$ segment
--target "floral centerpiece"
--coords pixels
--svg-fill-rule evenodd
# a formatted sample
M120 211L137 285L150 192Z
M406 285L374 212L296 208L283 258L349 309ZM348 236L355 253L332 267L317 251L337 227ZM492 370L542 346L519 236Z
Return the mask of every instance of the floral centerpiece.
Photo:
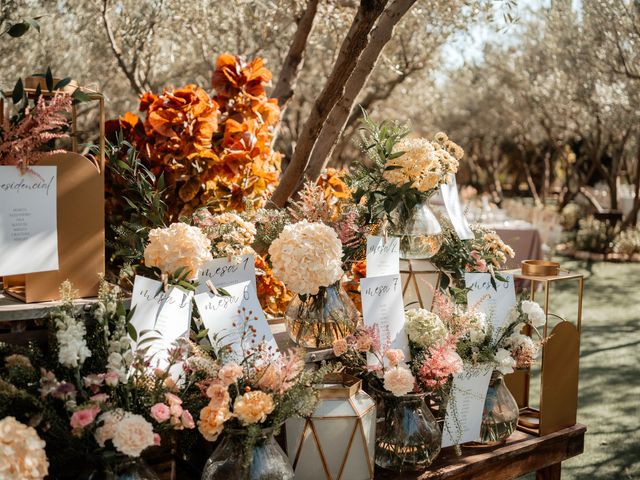
M360 164L348 179L356 202L364 202L365 208L364 219L366 223L383 222L385 229L401 238L400 245L402 258L429 258L437 252L442 241L441 229L433 213L428 206L428 200L442 184L448 183L451 175L457 172L459 162L464 152L443 133L437 133L433 140L406 138L409 131L406 126L387 122L376 124L364 113L362 134L362 146L371 164Z
M509 258L514 258L515 254L512 248L506 244L494 230L475 224L470 227L474 235L474 239L460 240L449 221L439 218L443 229L443 243L438 253L432 257L431 262L446 274L445 282L441 284L442 289L448 286L462 288L465 272L482 272L491 274L494 282L498 280L504 280L499 271L504 268Z
M230 474L242 473L242 478L293 478L293 470L284 453L273 439L286 419L293 416L303 416L312 414L317 398L314 386L326 372L326 367L316 371L305 370L302 352L292 351L285 353L276 352L256 342L256 332L252 325L253 317L249 311L242 320L240 343L232 348L224 344L224 333L216 337L209 354L197 346L186 364L190 372L190 384L197 388L197 393L192 398L195 405L199 405L198 429L206 440L212 442L224 433L224 438L207 462L202 478L207 480L229 478Z
M479 365L492 367L493 371L484 407L481 431L481 443L500 443L512 434L517 425L519 411L516 401L504 384L503 375L513 373L515 369L525 369L530 367L537 356L544 338L538 329L546 323L546 315L537 303L521 298L513 309L504 324L495 330L485 315L472 307L466 310L454 304L450 297L439 294L436 304L436 311L448 312L447 321L451 329L456 331L458 337L456 351L465 363L465 369L471 369ZM532 339L532 333L537 337L537 342Z
M287 225L269 248L269 252L274 275L297 295L286 310L285 317L289 336L300 346L315 348L330 348L333 341L351 334L356 328L359 318L357 311L340 284L340 280L343 275L342 264L342 244L335 230L322 223L303 220L298 223Z
M170 440L171 431L196 428L190 412L182 406L180 380L169 375L169 370L186 357L187 346L178 344L171 350L166 368L151 369L144 355L146 346L133 351L129 334L136 329L128 322L130 317L118 297L118 289L102 285L98 302L91 312L91 321L86 323L77 314L72 303L73 294L70 284L63 284L61 292L64 304L52 317L52 349L43 352L33 346L26 349L1 345L3 361L0 385L0 417L10 412L36 428L45 442L54 478L77 477L81 472L74 470L82 466L90 469L109 472L115 475L137 472L144 478L157 478L141 462L140 456L148 449Z

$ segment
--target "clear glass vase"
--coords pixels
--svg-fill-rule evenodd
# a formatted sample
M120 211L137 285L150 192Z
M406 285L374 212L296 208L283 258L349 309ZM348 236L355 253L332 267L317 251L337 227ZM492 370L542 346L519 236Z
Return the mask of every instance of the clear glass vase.
M287 331L290 337L297 345L308 348L331 348L334 341L354 333L359 321L359 312L340 283L337 282L327 287L321 287L319 292L314 295L298 295L290 303L285 313L285 319Z
M400 238L400 257L403 259L428 259L437 254L441 247L443 242L443 234L442 229L437 219L430 206L429 199L419 204L409 211L401 211L395 215L394 222L396 225L391 233Z
M158 476L146 463L142 458L134 458L123 455L117 455L107 459L103 459L98 468L88 475L82 475L79 480L159 480Z
M493 371L489 385L484 407L481 428L480 443L486 445L497 444L505 441L515 430L517 426L519 414L519 409L516 401L511 393L505 384L503 374L498 371Z
M200 480L292 480L294 476L294 471L287 456L274 439L272 428L262 430L249 452L245 446L246 436L246 430L226 430L221 442L206 462L202 475Z
M388 392L372 389L377 401L377 410L378 414L376 436L375 464L383 468L400 472L422 470L429 466L437 457L441 448L441 432L432 413L425 402L426 394L411 394L400 396L396 396Z

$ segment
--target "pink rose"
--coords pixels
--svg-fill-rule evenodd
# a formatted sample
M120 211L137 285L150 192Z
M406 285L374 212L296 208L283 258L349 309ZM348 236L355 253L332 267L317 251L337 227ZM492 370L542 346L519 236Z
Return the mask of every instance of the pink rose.
M91 424L95 419L98 414L101 410L99 406L95 405L85 409L79 410L73 413L70 422L71 427L75 430L80 430Z
M192 429L195 428L195 423L192 416L188 410L184 410L182 414L181 419L183 426L188 429Z
M162 423L168 420L171 416L170 407L163 403L157 403L151 407L150 413L153 419L157 421L158 423Z
M357 337L356 348L359 352L367 352L371 349L372 345L372 340L370 336L368 335L361 335Z
M109 397L109 395L105 393L99 393L101 394L96 394L90 397L90 400L94 402L101 403L102 403L106 402Z
M159 434L158 433L154 433L153 436L154 442L154 446L160 446L161 442L161 438Z

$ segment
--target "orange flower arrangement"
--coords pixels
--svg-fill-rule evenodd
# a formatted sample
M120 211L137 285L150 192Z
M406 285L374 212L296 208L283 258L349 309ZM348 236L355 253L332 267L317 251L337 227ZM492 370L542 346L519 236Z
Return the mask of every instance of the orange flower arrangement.
M324 197L331 210L333 220L337 219L341 212L343 205L350 203L352 199L351 192L349 188L343 179L348 172L345 168L340 170L333 168L327 168L322 173L316 182L322 189L324 193Z
M222 212L230 210L241 211L248 207L261 208L277 184L280 172L281 155L271 148L274 128L280 119L280 110L275 99L269 99L265 89L273 77L260 58L247 62L236 56L223 53L217 60L211 83L217 94L212 97L202 87L191 85L176 89L165 89L162 94L145 93L140 100L140 111L147 114L143 122L130 111L117 121L127 138L140 152L143 162L157 175L164 173L167 190L165 201L168 205L170 220L176 220L181 216L190 216L197 208L207 205L213 211ZM112 131L116 122L108 122Z
M256 254L255 259L255 266L257 274L257 293L261 304L266 313L275 316L282 316L288 304L293 298L293 293L286 289L285 284L275 278L269 265L263 256Z

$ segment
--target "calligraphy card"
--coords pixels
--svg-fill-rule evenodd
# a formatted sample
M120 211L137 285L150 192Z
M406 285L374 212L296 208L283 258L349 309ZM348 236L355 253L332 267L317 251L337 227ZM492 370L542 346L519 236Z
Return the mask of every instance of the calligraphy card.
M468 369L466 364L465 369L454 376L448 401L442 435L442 448L472 441L478 441L480 434L483 411L492 370L492 366L479 366Z
M0 276L5 276L28 273L58 270L57 195L57 166L33 166L23 176L16 166L0 166Z
M512 309L516 304L516 298L513 274L500 274L507 281L496 280L492 283L492 278L490 273L486 273L466 272L465 277L466 287L470 289L467 295L467 301L470 308L476 308L480 311L486 314L488 319L493 327L493 338L496 339L499 334L502 327L507 320Z
M130 322L136 330L136 339L131 338L133 349L146 348L145 356L151 360L154 367L166 368L168 362L168 350L172 348L176 340L188 335L192 310L192 304L193 292L188 292L178 287L171 287L168 292L164 291L161 282L141 276L135 276L130 308L135 309Z
M200 316L204 325L208 330L208 336L211 343L219 348L223 346L230 346L238 361L242 360L243 352L251 348L257 348L260 344L265 351L275 356L279 355L277 345L251 282L246 280L245 282L229 285L224 288L228 296L215 294L209 291L197 294L195 300ZM252 327L251 331L246 327Z
M198 277L199 286L197 288L197 293L201 293L209 290L206 284L207 280L211 281L216 288L224 288L230 285L241 283L247 281L251 281L255 291L256 289L255 259L253 254L247 254L231 260L227 258L217 258L204 264L200 269Z
M399 237L389 237L367 236L366 257L366 277L372 277L399 274Z
M408 361L410 357L408 338L404 328L404 313L402 289L400 274L377 277L361 278L361 290L363 314L363 319L366 326L377 326L380 337L380 343L382 347L387 346L394 349L401 349Z

